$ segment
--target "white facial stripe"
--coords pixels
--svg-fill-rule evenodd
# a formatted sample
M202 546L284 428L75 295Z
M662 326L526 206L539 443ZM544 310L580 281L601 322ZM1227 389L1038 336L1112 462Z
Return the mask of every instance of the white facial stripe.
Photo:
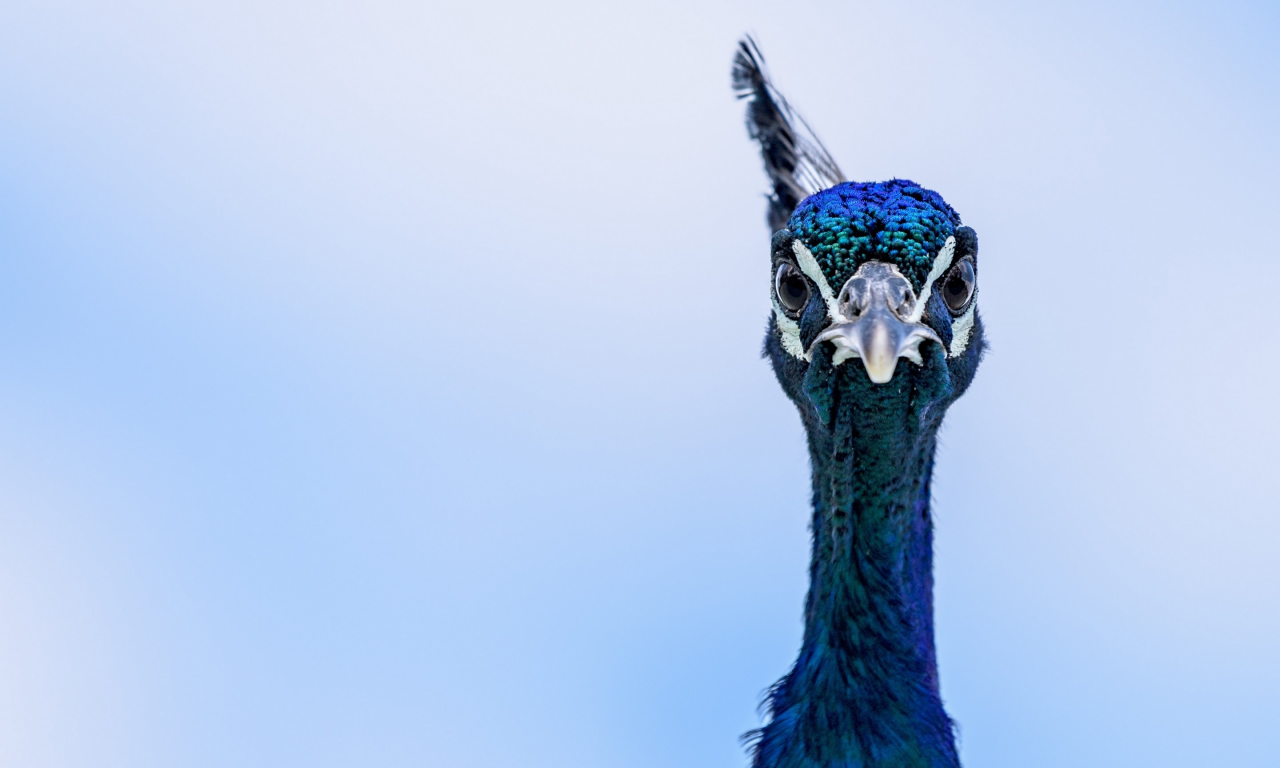
M793 250L797 259L797 264L803 273L807 276L817 285L819 292L827 307L829 318L834 322L847 322L847 320L838 309L838 305L835 295L826 280L812 253L798 239L793 241Z
M781 342L785 351L792 356L806 361L810 361L810 356L806 353L800 338L800 329L798 323L787 316L775 299L773 305Z
M909 322L920 322L927 304L931 296L933 284L945 273L951 265L956 242L954 237L949 237L935 259L934 263L919 296L917 303L909 318ZM952 341L947 353L951 357L956 357L966 350L972 334L975 319L976 303L976 290L968 309L962 316L951 321L952 331Z
M954 252L956 242L954 237L949 237L936 257L930 272L922 288L915 306L907 322L919 322L923 315L927 302L931 296L932 284L946 272L950 265Z
M952 332L953 336L949 350L949 357L955 357L964 352L968 345L974 327L976 306L976 290L975 296L971 298L969 308L963 315L952 322Z

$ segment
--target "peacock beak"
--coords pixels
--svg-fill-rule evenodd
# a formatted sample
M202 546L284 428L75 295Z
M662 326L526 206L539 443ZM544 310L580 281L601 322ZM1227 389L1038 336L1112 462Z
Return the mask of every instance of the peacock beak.
M871 381L878 385L892 380L899 358L905 358L918 365L924 365L918 346L927 339L941 344L941 340L931 328L913 320L916 297L910 284L894 265L875 260L862 264L841 290L837 305L842 317L813 341L810 352L823 342L831 341L835 348L832 364L838 366L853 356L861 359Z

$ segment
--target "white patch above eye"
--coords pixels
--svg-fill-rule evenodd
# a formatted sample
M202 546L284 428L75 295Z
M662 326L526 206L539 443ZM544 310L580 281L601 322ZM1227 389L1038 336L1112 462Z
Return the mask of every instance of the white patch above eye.
M975 321L976 303L976 287L975 294L970 300L970 305L964 314L952 321L952 339L949 349L949 357L957 357L966 350L971 337Z
M953 259L956 242L954 237L949 237L935 259L930 272L920 293L918 301L909 318L910 322L920 322L931 294L934 283L947 272ZM960 356L967 348L974 328L976 305L976 285L975 294L970 300L970 306L964 314L951 320L952 340L948 350L948 357Z
M923 315L927 302L931 296L932 286L938 278L945 274L951 264L956 243L954 236L948 238L936 257L930 272L920 292L915 306L909 317L907 322L919 322Z
M792 243L798 267L816 287L827 308L828 315L832 322L844 322L845 318L839 311L835 296L813 255L802 243L797 240ZM786 352L795 358L810 361L811 357L806 351L800 337L800 328L798 322L787 316L775 297L772 302L781 344Z
M797 239L793 241L793 251L796 255L797 265L806 276L815 283L822 298L827 307L829 319L833 322L848 322L839 309L836 297L811 251Z

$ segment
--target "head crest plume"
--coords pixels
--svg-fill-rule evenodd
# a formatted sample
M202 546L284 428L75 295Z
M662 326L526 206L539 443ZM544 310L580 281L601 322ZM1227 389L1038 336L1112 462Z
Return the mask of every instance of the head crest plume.
M768 221L771 231L783 228L794 209L806 197L845 181L844 176L834 160L801 116L792 109L786 100L772 85L762 55L753 39L748 35L739 44L732 70L732 84L738 99L749 99L746 118L749 135L760 144L765 169L774 188L769 196Z

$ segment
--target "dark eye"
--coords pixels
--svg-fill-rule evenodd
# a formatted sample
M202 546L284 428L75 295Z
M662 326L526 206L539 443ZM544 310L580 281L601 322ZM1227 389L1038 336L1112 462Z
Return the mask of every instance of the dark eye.
M953 267L947 276L942 289L943 298L949 309L954 313L958 313L966 307L973 295L975 288L975 275L972 263L969 259L965 259Z
M774 288L779 303L791 316L797 316L807 303L810 296L810 288L808 282L800 271L792 264L784 262L778 266L775 276Z

